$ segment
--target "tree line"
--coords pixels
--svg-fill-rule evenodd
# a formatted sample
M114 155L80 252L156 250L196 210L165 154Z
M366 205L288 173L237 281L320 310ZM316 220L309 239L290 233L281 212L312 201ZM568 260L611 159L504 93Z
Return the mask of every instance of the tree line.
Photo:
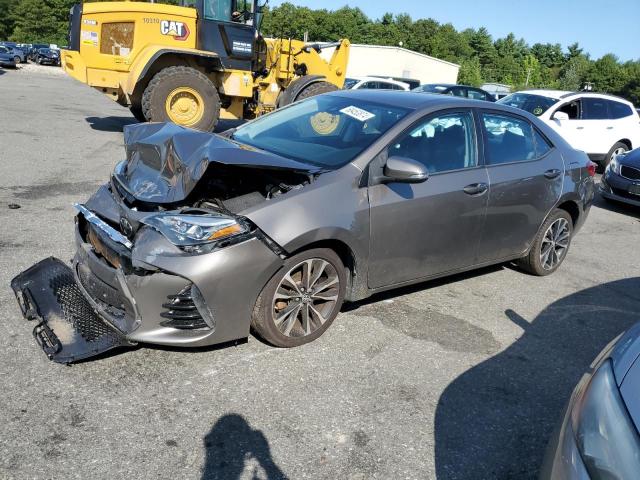
M267 10L261 29L266 36L281 36L302 39L306 33L311 40L332 41L347 38L353 43L401 46L412 50L461 65L458 83L479 86L487 81L511 85L514 89L531 88L556 88L566 90L578 90L589 83L594 90L620 95L640 105L640 60L621 62L612 52L595 60L575 42L564 52L560 44L542 43L530 44L510 34L503 38L494 39L484 27L459 31L450 24L442 24L431 18L414 20L408 15L387 13L379 19L371 19L358 8L344 7L334 11L296 6L288 2ZM37 42L66 45L69 9L78 0L0 0L0 39L8 39L20 42ZM164 0L164 3L177 3L177 0Z
M594 60L576 43L569 46L566 53L558 43L538 43L531 45L512 34L494 40L485 27L458 31L450 24L442 24L431 18L414 20L407 14L395 15L388 13L373 21L358 8L344 7L334 11L296 6L290 3L284 3L269 11L264 20L263 31L268 36L287 36L302 39L306 31L311 40L334 41L347 37L352 43L398 46L461 65L457 83L479 86L486 82L495 82L509 85L515 89L532 88L555 88L565 90L579 90L589 83L595 91L611 93L623 96L640 105L640 60L621 62L612 52Z

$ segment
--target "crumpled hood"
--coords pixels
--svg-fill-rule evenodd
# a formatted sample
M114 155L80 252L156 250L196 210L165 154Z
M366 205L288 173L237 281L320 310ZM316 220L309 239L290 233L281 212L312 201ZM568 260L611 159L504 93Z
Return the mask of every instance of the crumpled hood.
M137 200L155 203L172 203L184 200L194 188L212 163L272 169L282 169L313 173L321 170L316 167L289 159L241 144L218 135L193 130L170 123L145 123L124 126L124 138L127 161L124 169L116 173L117 178Z

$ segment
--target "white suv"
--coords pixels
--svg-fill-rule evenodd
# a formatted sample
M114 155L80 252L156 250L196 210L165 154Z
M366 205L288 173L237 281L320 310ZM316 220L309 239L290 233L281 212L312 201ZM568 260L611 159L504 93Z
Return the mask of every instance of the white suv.
M640 146L640 115L631 103L621 98L610 95L582 92L572 92L552 90L531 90L513 93L497 102L523 109L537 116L558 131L574 148L586 152L591 160L606 167L613 156Z
M403 90L407 91L410 90L410 85L404 82L398 81L391 78L373 77L353 77L345 79L345 84L343 88L352 90L359 89L373 89L396 90Z

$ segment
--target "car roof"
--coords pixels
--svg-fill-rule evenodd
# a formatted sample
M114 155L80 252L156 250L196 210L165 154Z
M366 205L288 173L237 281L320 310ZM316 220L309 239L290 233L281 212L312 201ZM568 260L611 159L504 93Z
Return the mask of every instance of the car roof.
M415 110L443 106L443 108L464 106L467 107L479 107L487 109L500 110L507 112L511 112L521 116L529 116L526 111L509 106L492 103L481 100L475 100L463 97L458 97L433 93L409 91L387 90L360 89L358 90L341 90L329 93L327 95L334 95L393 106Z
M577 92L571 91L554 90L536 89L531 89L513 93L521 93L545 96L559 100L574 96L611 99L631 105L634 105L624 98L614 95L605 93L597 92L581 91Z

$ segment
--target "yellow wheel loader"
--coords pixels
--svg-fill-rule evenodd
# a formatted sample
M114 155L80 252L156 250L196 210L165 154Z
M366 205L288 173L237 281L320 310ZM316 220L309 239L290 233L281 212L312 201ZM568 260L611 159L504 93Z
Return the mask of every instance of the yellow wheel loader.
M78 4L70 9L69 47L62 51L62 66L70 76L97 89L122 105L129 107L139 121L169 121L185 126L207 131L213 130L219 119L237 119L252 118L305 97L343 88L349 53L349 41L345 40L322 46L284 38L263 38L259 32L264 6L257 0L189 0L189 7L184 3L180 6L141 2L102 2ZM329 63L320 56L321 47L336 47Z

